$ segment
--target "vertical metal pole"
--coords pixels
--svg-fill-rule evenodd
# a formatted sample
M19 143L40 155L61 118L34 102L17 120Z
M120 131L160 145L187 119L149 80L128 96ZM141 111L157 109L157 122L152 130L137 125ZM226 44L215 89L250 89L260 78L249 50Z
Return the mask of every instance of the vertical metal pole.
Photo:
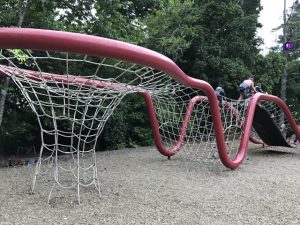
M285 102L286 100L286 90L287 72L287 61L288 55L287 51L283 48L283 53L285 57L285 65L283 73L281 79L281 94L280 92L281 97ZM286 0L284 0L283 20L283 41L285 44L287 40L286 33Z
M286 49L283 46L283 54L285 59L285 63L283 72L281 78L281 85L280 96L283 101L286 101L286 93L287 71L288 53ZM284 0L283 18L283 45L285 44L287 40L286 35L286 0ZM281 115L280 118L280 124L283 124L284 122L284 115Z

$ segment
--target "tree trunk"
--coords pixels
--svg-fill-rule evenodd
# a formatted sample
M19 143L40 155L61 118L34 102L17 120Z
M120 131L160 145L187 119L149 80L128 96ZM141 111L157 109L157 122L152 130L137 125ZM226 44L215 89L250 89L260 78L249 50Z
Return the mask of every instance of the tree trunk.
M283 73L281 77L281 87L280 96L282 100L286 101L287 98L286 97L287 80L288 75L287 74L287 60L286 60L284 69Z
M287 70L288 56L288 52L284 49L283 48L283 53L285 57L285 62L284 69L283 73L281 77L281 81L280 98L284 101L286 101L286 96L287 78ZM286 21L287 23L286 14L286 0L284 0L283 20L283 40L285 44L287 40L286 37ZM284 124L284 116L283 113L280 117L280 124Z
M280 96L285 102L286 100L286 92L287 74L287 64L288 54L285 49L283 49L284 53L283 51L286 60L285 63L285 65L283 73L281 77L281 85ZM284 0L283 20L283 40L285 44L287 40L286 37L286 21L287 23L286 14L286 0Z
M20 27L22 26L24 19L25 16L28 10L32 3L32 0L29 0L25 1L19 0L19 9L17 13L17 26Z
M7 78L2 78L4 79L3 84L3 86L1 90L0 101L0 127L2 123L4 110L5 106L5 102L6 98L9 85L10 81L10 77L5 77Z
M1 127L3 119L3 115L4 111L6 98L9 86L10 81L10 77L8 77L1 80L2 86L0 94L0 127ZM22 1L24 0L19 0L17 16L17 23L16 23L18 27L21 27L23 23L25 16L28 10L32 3L32 0Z

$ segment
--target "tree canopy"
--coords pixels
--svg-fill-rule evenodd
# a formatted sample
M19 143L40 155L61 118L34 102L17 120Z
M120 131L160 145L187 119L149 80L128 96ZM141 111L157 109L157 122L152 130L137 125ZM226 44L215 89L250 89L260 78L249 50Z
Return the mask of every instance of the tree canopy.
M261 25L257 23L258 11L248 9L249 7L238 4L234 1L212 1L169 1L172 3L164 4L161 8L157 9L143 21L147 26L147 39L145 39L146 45L151 48L161 52L167 55L180 65L186 73L197 78L203 79L215 85L219 82L223 82L231 95L235 94L236 87L241 81L245 77L255 72L255 65L256 57L259 53L258 47L261 41L256 36L256 29ZM255 8L259 8L259 4Z
M133 0L129 1L117 0L79 0L0 0L0 27L17 26L61 30L91 34L125 41L146 47L166 55L176 62L188 75L207 81L215 87L219 81L224 83L226 92L229 97L237 98L238 94L236 87L247 75L254 74L257 82L262 83L263 88L270 93L279 94L280 78L285 65L285 59L281 53L274 51L265 56L261 55L259 48L262 41L256 34L257 28L262 26L258 22L258 18L261 8L259 0L246 0L242 1L232 0ZM151 144L151 133L144 103L138 96L128 96L122 103L117 111L108 122L99 141L99 149L114 149L126 146L145 145ZM19 145L39 145L39 136L36 126L31 125L36 122L23 98L14 87L10 85L0 137L0 146L5 146L5 150L0 148L0 152L11 151ZM297 25L298 19L296 16L290 19L289 29L294 36L299 33ZM291 98L296 100L298 89L294 87L291 91ZM290 68L299 71L296 62ZM20 138L19 135L26 132L31 134ZM12 141L18 136L20 140L19 142ZM298 58L293 52L291 58ZM7 139L13 140L8 143Z

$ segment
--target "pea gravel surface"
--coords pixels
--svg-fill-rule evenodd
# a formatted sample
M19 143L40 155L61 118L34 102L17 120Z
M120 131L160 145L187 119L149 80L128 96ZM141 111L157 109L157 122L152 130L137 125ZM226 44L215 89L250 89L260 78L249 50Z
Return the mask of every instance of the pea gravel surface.
M0 225L25 224L31 225L42 224L60 224L139 225L192 225L203 224L207 225L262 224L267 225L300 224L300 149L267 148L251 149L248 154L247 158L241 166L234 170L227 169L221 165L190 160L176 155L169 160L152 147L139 148L102 152L97 153L98 176L100 181L102 197L101 199L94 188L86 188L81 190L81 204L76 203L76 190L54 190L51 200L47 204L47 198L53 183L47 175L37 181L35 193L30 194L34 166L6 167L0 169Z

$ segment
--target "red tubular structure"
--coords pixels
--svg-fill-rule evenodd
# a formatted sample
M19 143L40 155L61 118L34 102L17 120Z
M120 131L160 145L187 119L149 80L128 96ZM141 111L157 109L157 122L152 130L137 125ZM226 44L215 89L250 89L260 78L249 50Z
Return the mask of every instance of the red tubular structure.
M233 160L228 157L227 152L217 97L211 85L204 81L192 78L188 76L170 59L158 53L145 48L119 41L88 35L65 32L23 28L0 28L0 49L25 49L45 51L55 51L84 54L94 56L104 57L121 60L154 68L162 71L168 74L174 79L185 86L200 89L204 92L208 100L220 159L225 166L231 168L237 168L243 161L247 152L252 125L253 118L256 104L261 100L273 101L281 107L298 138L300 139L300 132L291 113L285 103L280 99L274 96L262 94L255 94L249 105L244 126L244 131L237 154ZM191 114L195 104L203 99L199 96L194 97L189 104L180 131L180 136L175 145L168 149L162 143L160 135L153 102L149 94L144 92L139 92L145 99L147 104L155 143L158 149L163 155L168 156L174 155L179 150L182 145ZM95 85L95 81L90 81L74 78L73 82L84 83L88 85ZM99 87L106 86L105 82L99 81ZM57 75L57 80L64 80L61 75ZM5 76L9 75L2 71L0 76ZM34 77L33 73L29 74Z
M229 110L232 116L236 119L237 123L241 126L243 126L242 121L238 114L238 110L226 102L225 103L224 101L223 106ZM257 144L263 144L263 142L259 140L254 138L255 137L250 136L249 139L252 143Z

